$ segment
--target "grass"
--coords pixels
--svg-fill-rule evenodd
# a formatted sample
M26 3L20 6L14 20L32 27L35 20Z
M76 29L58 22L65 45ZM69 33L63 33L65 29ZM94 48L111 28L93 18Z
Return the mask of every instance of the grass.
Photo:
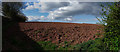
M63 44L59 45L54 44L49 41L39 41L38 44L39 42L40 46L41 44L45 51L46 50L87 50L91 51L96 50L103 50L104 45L103 47L102 43L103 45L102 39L98 38L94 40L89 40L88 42L84 42L80 44L72 45L68 45L69 42L65 41L64 42Z
M49 41L39 41L38 44L42 45L40 46L44 48L44 50L56 50L56 49L58 46L57 45L52 43Z
M95 34L98 35L102 35L99 33Z
M57 45L53 43L50 41L40 41L36 42L40 45L41 45L41 47L45 50L87 50L91 51L96 50L103 50L104 48L103 49L104 46L102 40L103 39L98 38L94 40L90 40L86 42L80 43L82 44L72 45L67 45L70 43L66 41L65 40L63 44L59 45ZM18 44L21 43L20 41L15 41L17 40L13 38L12 40L14 41L11 41L15 44L16 44L22 47L26 45L23 44ZM18 43L18 42L19 42L20 43ZM63 47L63 45L64 45L64 46ZM60 46L60 47L59 48L59 46Z
M41 48L42 46L44 50L69 50L70 49L71 50L73 46L71 45L66 44L69 43L67 41L63 42L65 43L61 45L57 45L53 43L50 41L40 41L36 43L40 44L38 45L41 45ZM65 46L62 46L63 45ZM59 48L59 46L60 46L60 47Z
M103 44L102 39L98 38L94 40L90 40L86 42L79 44L77 44L74 48L74 49L79 50L91 50L89 51L94 50L103 50L104 49L104 45Z

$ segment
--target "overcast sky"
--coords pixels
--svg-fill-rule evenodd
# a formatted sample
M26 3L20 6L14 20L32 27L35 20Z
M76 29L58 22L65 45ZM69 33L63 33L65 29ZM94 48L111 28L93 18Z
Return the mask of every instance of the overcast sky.
M67 1L69 2L27 2L25 3L26 5L25 9L22 10L24 14L28 17L28 21L35 21L50 22L65 22L80 23L91 23L96 24L94 23L99 22L96 18L96 17L100 17L100 14L99 14L101 10L100 4L102 3L98 2L83 2L73 1L75 2L71 1Z

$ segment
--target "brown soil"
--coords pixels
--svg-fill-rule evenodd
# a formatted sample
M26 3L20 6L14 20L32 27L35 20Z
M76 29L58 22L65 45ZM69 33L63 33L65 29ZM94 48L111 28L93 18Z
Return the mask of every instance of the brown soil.
M86 42L89 40L94 40L95 38L99 38L103 36L101 35L96 35L96 33L100 33L103 32L97 29L102 27L100 25L92 24L82 24L68 23L55 23L51 22L41 23L30 22L28 23L19 23L21 31L25 32L27 35L28 36L34 40L37 41L52 41L52 43L60 44L61 43L65 41L70 42L72 43L69 43L74 45L75 44L79 44L85 41Z
M21 39L28 42L30 41L26 40L26 38L27 37L23 37L21 36L23 36L21 33L21 32L25 34L24 36L28 36L29 38L35 41L51 41L53 43L57 43L55 44L60 45L66 41L69 42L69 45L73 45L78 44L85 42L87 42L89 40L94 40L96 38L100 38L103 36L101 35L96 35L96 33L101 33L103 32L97 29L101 29L102 27L101 25L93 24L83 24L71 23L67 23L51 22L20 22L22 23L18 23L19 28L20 32L18 32L18 30L16 26L17 25L14 25L10 28L3 34L6 34L3 38L8 41L9 39L5 37L9 36L10 38L10 34L13 33L15 34L13 35L11 36L15 36L14 35L19 36L15 38L19 39L18 40L18 42L20 38L19 37L20 37L22 37L23 38ZM31 44L33 44L32 42ZM7 44L6 46L8 46Z

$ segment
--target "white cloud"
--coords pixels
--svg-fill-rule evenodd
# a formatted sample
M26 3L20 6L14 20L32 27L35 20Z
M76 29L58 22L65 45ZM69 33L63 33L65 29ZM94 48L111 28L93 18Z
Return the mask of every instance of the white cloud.
M40 2L33 2L33 5L28 4L31 2L27 2L26 5L27 7L23 10L29 10L36 9L40 9Z
M28 17L28 21L39 20L43 20L47 19L43 16L26 16Z
M40 17L41 20L45 20L45 17L43 16Z
M72 19L70 18L66 18L63 20L68 21L72 21Z
M30 5L28 1L25 5L27 6Z
M25 10L29 10L34 9L34 6L33 5L29 5Z
M31 2L27 2L29 3L26 3L26 7L27 6L25 10L38 9L41 11L39 12L48 12L53 9L58 8L64 6L65 6L69 3L63 2L33 2L33 5L28 4Z
M52 10L56 9L60 7L66 6L70 3L66 2L41 2L40 6L41 4L41 12L48 12Z
M92 2L94 3L88 2L81 2L73 1L75 2L68 1L70 2L36 2L38 3L34 2L33 4L35 5L31 5L28 3L26 4L27 6L26 10L35 9L39 9L39 12L45 12L46 14L46 12L50 14L47 16L48 21L49 20L56 20L54 19L58 20L62 20L60 19L65 20L70 20L71 19L72 21L72 17L75 17L73 16L83 14L90 15L99 16L99 11L101 11L101 7L98 5L101 3L96 3ZM68 18L71 17L70 19Z
M81 14L85 14L90 15L99 16L99 11L101 11L101 7L98 5L101 3L84 3L74 2L70 2L70 5L57 8L56 10L49 12L48 18L52 19L56 19L60 18L58 19L63 18L68 18L69 16L73 16Z
M39 9L40 9L40 2L36 3L37 2L32 3L34 4L34 8Z

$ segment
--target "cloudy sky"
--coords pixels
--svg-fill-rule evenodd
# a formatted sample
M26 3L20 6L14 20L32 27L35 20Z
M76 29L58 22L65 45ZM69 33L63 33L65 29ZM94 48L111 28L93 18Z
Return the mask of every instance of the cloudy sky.
M24 3L26 4L26 7L21 11L28 17L28 21L35 21L50 22L64 22L79 23L91 23L96 24L94 23L99 22L96 18L96 17L100 17L100 14L99 14L101 10L100 4L102 3L98 2L80 2L74 1L74 2L69 1L67 2L28 2Z

